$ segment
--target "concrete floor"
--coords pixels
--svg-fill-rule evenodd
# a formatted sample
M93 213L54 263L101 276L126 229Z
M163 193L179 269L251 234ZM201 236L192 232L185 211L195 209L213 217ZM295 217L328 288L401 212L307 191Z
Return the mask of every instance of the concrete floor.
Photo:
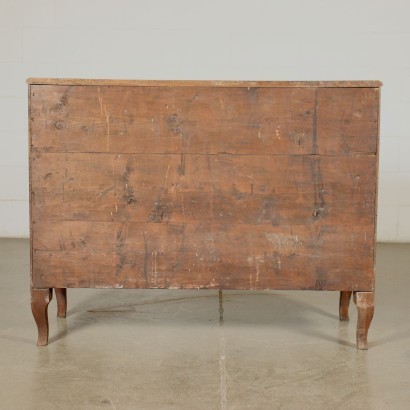
M55 298L50 305L50 345L44 348L36 348L36 328L30 310L28 240L0 239L0 409L207 409L410 409L410 245L384 244L378 246L376 312L369 334L369 351L355 350L356 308L351 306L351 323L339 322L337 314L338 294L333 292L224 292L224 325L219 324L218 295L216 291L92 290L69 290L69 307L67 319L56 319Z

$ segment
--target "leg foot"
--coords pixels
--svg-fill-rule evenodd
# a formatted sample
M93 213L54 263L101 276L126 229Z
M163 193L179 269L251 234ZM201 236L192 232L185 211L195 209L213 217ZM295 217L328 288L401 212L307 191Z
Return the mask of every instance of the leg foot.
M60 318L64 318L66 317L67 305L67 289L65 288L54 288L55 292L57 301L57 316Z
M349 315L348 313L350 301L352 295L352 291L342 291L340 292L339 311L339 317L340 321L348 321L349 319Z
M374 311L374 292L354 292L354 303L356 304L358 311L358 317L356 338L357 340L357 348L363 350L367 350L368 346L367 341L367 336L370 325L373 317Z
M35 289L31 288L31 306L33 315L37 325L38 331L38 337L37 346L46 346L48 343L49 326L48 321L48 305L52 298L52 289Z

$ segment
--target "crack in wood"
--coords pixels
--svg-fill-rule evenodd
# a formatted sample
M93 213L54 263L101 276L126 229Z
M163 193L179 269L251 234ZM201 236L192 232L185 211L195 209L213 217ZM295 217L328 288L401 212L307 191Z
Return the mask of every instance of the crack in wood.
M148 256L149 258L148 251L148 245L146 237L146 233L144 230L143 234L144 246L144 251L143 270L143 275L146 283L148 286Z
M116 276L118 276L126 265L127 263L127 258L125 254L125 235L123 229L119 229L116 233L116 242L115 246L116 252L118 259L116 264L116 268L115 272Z
M320 157L315 157L311 159L312 182L314 190L314 205L312 215L313 221L327 216L328 211L325 200L325 193L320 163Z

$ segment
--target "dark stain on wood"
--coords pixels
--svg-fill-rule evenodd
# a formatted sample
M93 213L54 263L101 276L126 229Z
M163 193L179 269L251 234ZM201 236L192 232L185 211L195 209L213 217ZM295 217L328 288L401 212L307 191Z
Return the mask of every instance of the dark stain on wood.
M125 189L125 193L123 197L124 198L127 205L137 204L138 202L136 198L135 197L134 191L131 187L127 186Z
M169 130L175 135L181 136L182 132L182 125L184 121L180 119L177 113L175 113L167 117L167 122Z
M312 216L314 220L326 217L327 213L327 209L325 199L325 192L321 170L320 163L320 158L312 157L311 160L312 177L312 181L314 186L314 203Z
M180 156L180 163L178 167L178 171L179 175L184 176L185 174L185 168L186 164L185 160L186 158L184 153L181 153Z
M233 197L237 199L237 200L241 200L245 198L246 194L238 190L236 184L232 184L232 193ZM253 184L251 187L251 193L253 193Z
M53 111L56 113L63 113L67 104L68 104L69 96L72 86L68 86L70 87L66 88L63 94L57 103L51 107L51 111Z
M276 218L277 217L275 207L276 202L274 197L268 197L264 198L263 200L260 209L260 213L257 220L257 223L260 224L265 221L273 222Z
M123 229L119 229L116 233L116 240L115 247L117 258L115 271L115 275L118 276L120 275L127 263L127 258L125 252L125 235Z
M73 88L73 86L69 85L64 91L60 99L60 104L63 104L61 105L65 106L67 105L69 101L69 97L70 93Z
M316 284L315 289L317 290L321 290L326 289L326 273L319 265L316 269L316 275L317 279L316 280Z
M163 201L164 200L160 199L154 204L154 208L148 217L151 222L158 223L169 220L171 216L172 212L172 203Z
M249 100L252 105L257 103L258 102L259 92L259 88L255 87L248 87L247 90L247 95Z
M135 196L134 190L131 185L130 181L130 177L132 173L133 173L135 169L129 164L128 162L122 175L122 182L124 194L123 195L123 200L124 198L126 204L129 205L134 205L138 203L138 202Z

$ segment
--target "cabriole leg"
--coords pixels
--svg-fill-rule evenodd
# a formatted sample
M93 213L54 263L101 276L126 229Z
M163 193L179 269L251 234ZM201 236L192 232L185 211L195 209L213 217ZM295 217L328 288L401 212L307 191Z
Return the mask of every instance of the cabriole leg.
M42 289L35 289L31 288L31 306L33 315L37 325L38 331L38 337L37 346L46 346L48 343L49 328L48 317L48 306L52 298L52 288Z
M357 340L357 348L360 349L365 350L368 348L367 337L369 328L373 317L374 311L374 292L354 292L354 303L356 304L358 311L358 317L356 338Z
M348 321L349 319L349 315L348 313L350 301L352 295L352 291L342 291L340 292L339 311L339 317L340 321Z
M60 318L64 318L66 317L67 305L67 289L65 288L54 288L55 291L57 303L57 316Z

